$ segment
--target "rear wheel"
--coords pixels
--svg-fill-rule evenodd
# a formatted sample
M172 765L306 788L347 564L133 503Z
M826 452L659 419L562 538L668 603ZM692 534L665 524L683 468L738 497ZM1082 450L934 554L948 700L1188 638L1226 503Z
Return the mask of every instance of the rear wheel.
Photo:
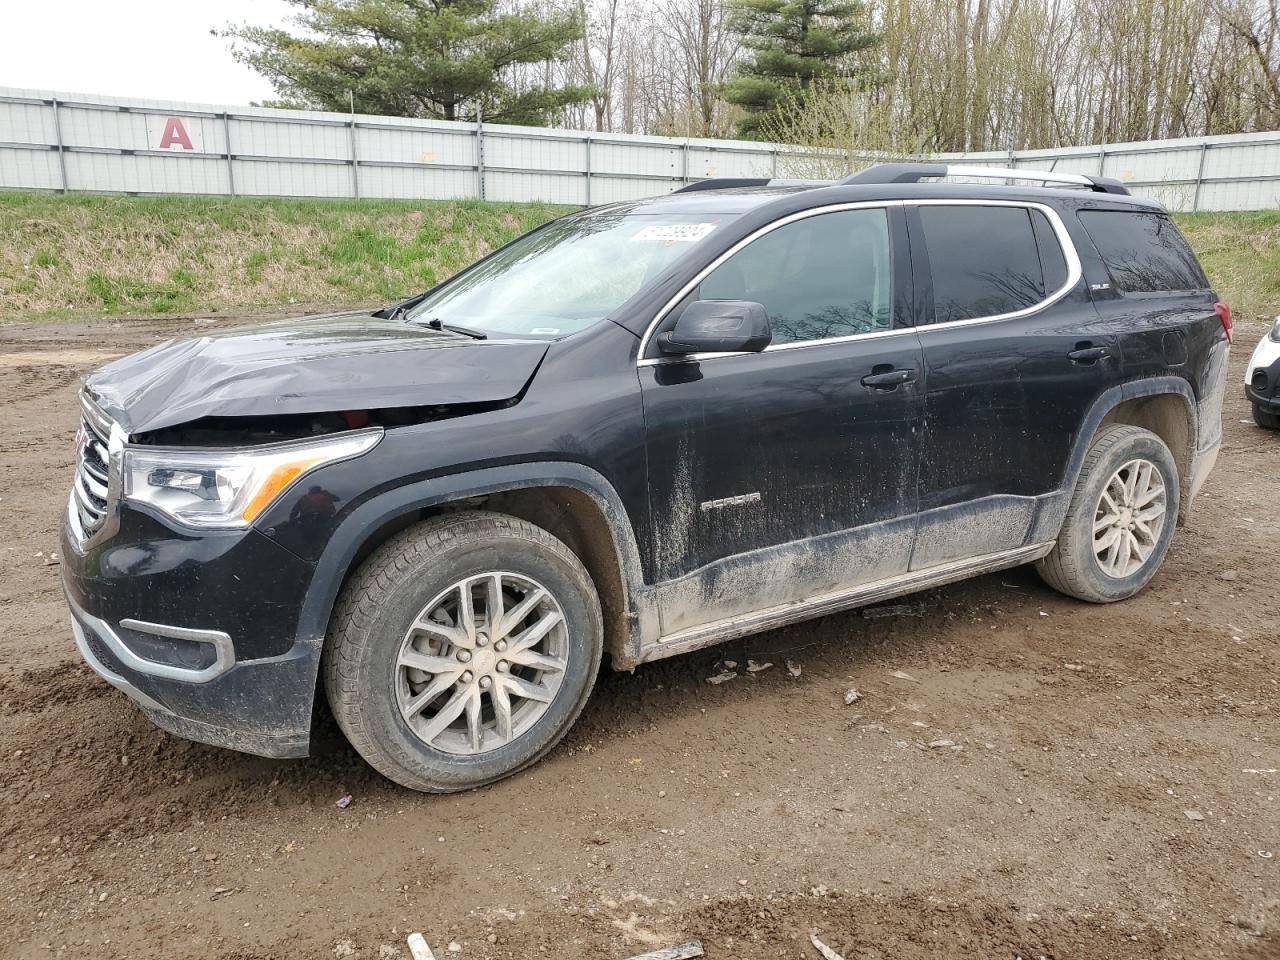
M1125 599L1139 592L1159 569L1171 541L1179 508L1179 485L1176 464L1163 440L1147 430L1127 425L1111 425L1100 430L1086 456L1058 540L1052 552L1036 564L1037 571L1050 586L1070 596L1100 604Z
M1253 417L1256 423L1261 427L1269 429L1280 429L1280 414L1270 412L1266 410L1258 403L1252 404Z
M337 607L325 651L325 682L333 714L351 743L370 764L392 780L419 791L450 792L487 784L529 765L551 749L575 721L591 691L601 658L602 630L598 597L582 563L563 543L539 527L503 514L462 513L425 522L403 531L374 552L349 582Z

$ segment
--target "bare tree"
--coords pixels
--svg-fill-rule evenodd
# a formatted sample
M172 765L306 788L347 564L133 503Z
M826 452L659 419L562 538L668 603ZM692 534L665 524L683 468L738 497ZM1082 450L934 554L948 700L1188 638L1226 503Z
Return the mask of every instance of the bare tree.
M580 15L587 25L583 35L577 45L576 66L582 81L592 89L590 103L594 113L594 128L598 131L611 130L611 109L619 50L623 33L621 0L597 0L589 9L586 0L578 0Z
M1229 31L1244 48L1253 68L1249 73L1246 94L1250 99L1254 114L1254 122L1263 127L1274 127L1280 124L1280 2L1276 0L1228 0L1215 5L1216 11Z
M844 75L824 85L811 104L787 98L766 125L770 139L880 155L946 151L1008 150L1239 132L1280 127L1280 0L868 0L877 43L853 56ZM739 40L726 22L723 0L501 0L507 8L573 12L586 18L587 32L568 59L526 69L530 85L589 85L593 96L562 111L559 122L576 128L683 136L730 136L738 110L725 102L720 91L739 53Z
M725 130L724 116L728 109L720 95L720 88L739 51L738 38L727 25L723 0L664 0L655 9L657 29L666 48L670 53L684 104L692 113L691 135L713 136Z

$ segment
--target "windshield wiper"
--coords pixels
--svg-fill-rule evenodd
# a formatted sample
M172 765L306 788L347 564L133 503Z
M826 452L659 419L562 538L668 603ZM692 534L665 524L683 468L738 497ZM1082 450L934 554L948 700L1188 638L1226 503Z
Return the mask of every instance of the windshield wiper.
M401 320L406 318L408 311L425 299L427 294L424 292L406 300L374 312L373 316L384 319Z
M461 334L479 340L488 339L488 335L483 331L456 324L442 322L439 318L432 318L423 324L429 328L434 330L451 332Z

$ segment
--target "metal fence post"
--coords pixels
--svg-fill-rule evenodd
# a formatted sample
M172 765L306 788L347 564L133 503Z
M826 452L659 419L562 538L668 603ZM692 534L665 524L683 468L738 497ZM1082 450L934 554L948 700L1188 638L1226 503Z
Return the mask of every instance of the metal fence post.
M1097 176L1102 176L1104 173L1105 165L1106 149L1105 144L1100 144L1098 150L1098 165Z
M1209 146L1208 142L1202 142L1201 147L1193 196L1192 211L1195 212L1199 210L1200 204L1201 189L1203 182L1207 151Z
M223 121L227 166L229 192L232 197L236 196L233 161L233 156L230 135L230 117L229 113L224 112L222 116Z
M589 134L584 137L585 153L585 206L590 207L592 203L592 191L591 187L592 171L592 139Z
M682 144L682 169L681 180L683 186L689 184L689 141L687 137Z
M51 99L53 114L54 128L61 180L61 192L65 194L69 191L65 158L65 152L60 122L59 105L57 97Z
M771 148L771 179L777 179L778 175L778 163L779 149L777 145L773 145Z
M352 181L352 192L355 199L360 199L358 164L356 125L354 109L354 101L353 92L349 91L350 112L349 131L349 140L351 159Z
M475 132L476 140L477 197L484 201L485 193L484 151L483 142L483 120L482 109L478 107Z

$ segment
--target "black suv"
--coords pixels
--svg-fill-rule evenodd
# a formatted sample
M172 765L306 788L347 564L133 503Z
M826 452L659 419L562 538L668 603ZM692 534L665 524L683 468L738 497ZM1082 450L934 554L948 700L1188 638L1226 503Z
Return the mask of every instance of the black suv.
M1164 209L1101 177L904 164L876 166L837 183L703 182L669 196L576 212L529 233L428 292L389 309L268 324L159 346L108 365L85 380L77 469L65 524L62 565L76 640L85 659L166 731L276 758L307 754L319 685L349 742L383 774L415 790L452 791L488 783L535 761L563 736L584 706L605 652L617 670L793 622L1031 561L1053 588L1091 602L1129 598L1152 578L1217 455L1231 318ZM938 181L951 176L1036 179L1048 188Z

